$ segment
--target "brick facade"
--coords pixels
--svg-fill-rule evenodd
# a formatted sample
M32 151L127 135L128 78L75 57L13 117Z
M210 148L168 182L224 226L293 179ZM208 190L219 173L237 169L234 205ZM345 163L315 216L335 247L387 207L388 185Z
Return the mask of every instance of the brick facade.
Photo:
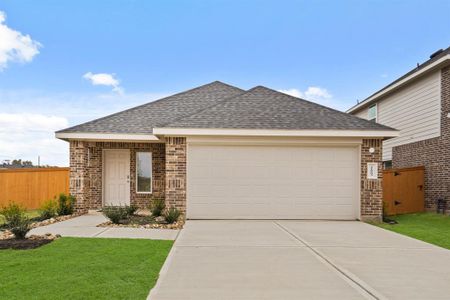
M165 144L159 143L133 143L111 142L102 142L70 141L70 193L76 197L77 201L76 206L78 211L86 211L89 209L98 209L102 207L102 190L103 150L110 149L130 149L130 203L143 209L148 203L150 199L157 198L164 198L165 190ZM152 152L152 194L141 194L136 192L136 152Z
M361 148L361 184L360 188L361 208L361 220L371 220L380 221L382 216L382 143L382 139L364 139ZM367 163L371 162L378 163L378 179L367 179ZM370 148L374 149L373 153L370 153Z
M447 116L450 112L450 66L441 70L441 136L439 137L426 140L398 146L393 148L393 168L402 168L420 166L425 166L425 207L429 210L436 210L436 200L443 197L447 202L447 209L450 213L450 118Z
M166 201L166 205L173 207L175 207L184 213L186 212L186 188L187 184L186 171L187 146L185 137L168 137L166 140L166 145L165 149L166 153L166 185L165 189Z
M103 153L105 149L130 149L131 158L130 165L130 193L131 203L143 208L147 205L149 200L155 198L164 198L166 203L167 207L175 207L184 213L186 212L186 196L187 176L186 172L187 146L185 137L168 137L165 144L159 143L131 143L70 141L70 172L71 176L70 191L77 199L77 210L82 211L101 208L102 204L102 187ZM363 219L380 220L382 213L382 175L381 171L382 139L364 139L361 148L361 215ZM136 155L137 151L145 151L152 152L153 174L153 194L137 194L135 188L136 184ZM367 179L367 162L377 162L379 166L379 178L375 180ZM369 148L374 148L374 152L370 153Z
M88 149L86 143L82 141L70 141L70 176L69 189L70 193L76 198L76 210L82 212L87 212L89 205L89 189L90 185L89 178L89 174L87 166L88 158Z

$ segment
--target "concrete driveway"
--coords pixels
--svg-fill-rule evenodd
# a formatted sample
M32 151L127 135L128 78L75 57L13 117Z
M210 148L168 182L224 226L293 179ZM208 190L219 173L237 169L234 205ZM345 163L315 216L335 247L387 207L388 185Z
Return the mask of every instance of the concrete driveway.
M360 222L344 221L188 221L178 238L161 272L159 280L148 298L158 300L181 299L341 299L449 299L450 291L450 251Z

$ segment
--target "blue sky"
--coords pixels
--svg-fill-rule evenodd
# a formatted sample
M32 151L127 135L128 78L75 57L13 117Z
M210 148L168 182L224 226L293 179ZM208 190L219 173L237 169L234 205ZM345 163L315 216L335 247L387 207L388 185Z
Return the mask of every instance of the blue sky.
M0 24L0 160L18 158L36 160L39 154L44 164L68 165L67 143L54 139L52 131L216 80L220 80L244 88L262 85L301 96L341 110L346 109L411 69L416 63L425 61L433 51L450 46L450 1L149 1L47 1L1 0L0 7L5 16Z

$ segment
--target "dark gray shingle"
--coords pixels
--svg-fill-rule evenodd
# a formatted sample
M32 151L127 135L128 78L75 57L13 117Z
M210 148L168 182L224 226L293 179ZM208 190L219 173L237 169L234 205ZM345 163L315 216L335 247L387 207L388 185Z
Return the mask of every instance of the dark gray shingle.
M244 92L243 90L217 81L155 101L117 113L98 119L62 130L57 132L76 132L99 133L123 133L146 134L152 133L152 129L176 120L182 117L190 115L209 106L214 105L228 98Z
M308 101L287 95L283 93L260 86L258 86L246 92L191 115L169 123L161 127L178 128L214 128L223 129L227 128L236 129L284 129L291 130L314 129L363 130L392 130L392 128L375 123Z

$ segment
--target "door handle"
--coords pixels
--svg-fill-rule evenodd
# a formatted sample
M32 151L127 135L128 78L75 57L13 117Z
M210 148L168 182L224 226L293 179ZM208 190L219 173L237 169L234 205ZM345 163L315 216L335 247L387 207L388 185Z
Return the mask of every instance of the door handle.
M394 201L394 205L398 205L402 203L401 202L396 200Z

